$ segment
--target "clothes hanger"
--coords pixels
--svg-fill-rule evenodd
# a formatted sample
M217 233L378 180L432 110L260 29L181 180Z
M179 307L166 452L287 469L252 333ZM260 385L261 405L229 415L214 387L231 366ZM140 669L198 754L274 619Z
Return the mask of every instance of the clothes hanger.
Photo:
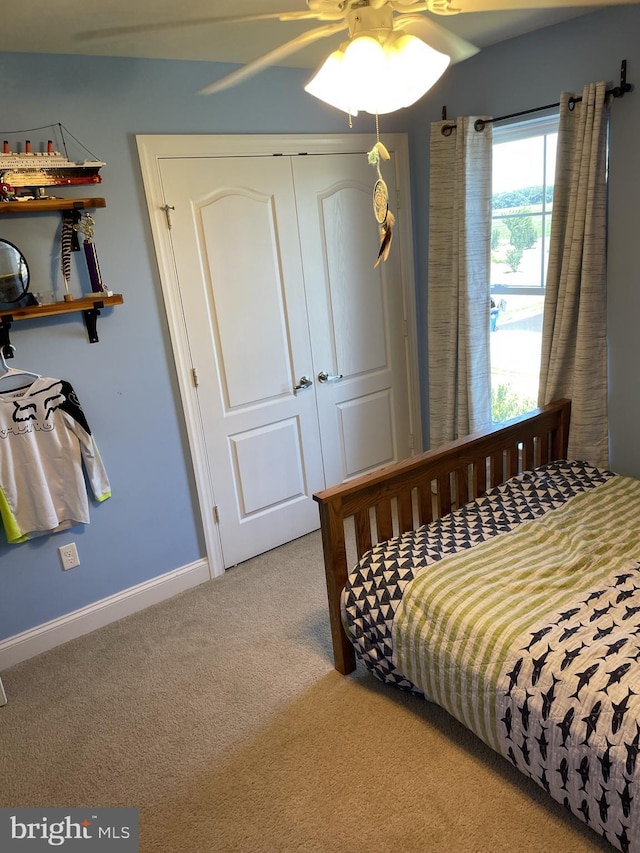
M40 377L40 375L34 372L18 368L9 367L6 361L3 347L0 347L0 386L4 386L4 380L15 377L25 377L34 381ZM21 385L17 385L12 388L8 388L4 390L14 390ZM15 351L15 349L12 344L7 344L11 349Z

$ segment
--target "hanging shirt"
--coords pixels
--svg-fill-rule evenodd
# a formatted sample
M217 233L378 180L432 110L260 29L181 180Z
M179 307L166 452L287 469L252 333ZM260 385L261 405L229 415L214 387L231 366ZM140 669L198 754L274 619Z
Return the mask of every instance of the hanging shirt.
M89 523L89 505L83 467L95 499L102 502L112 494L105 469L87 421L72 386L66 380L38 377L30 385L3 393L0 383L0 512L8 542L17 543L45 533L63 530L79 523Z

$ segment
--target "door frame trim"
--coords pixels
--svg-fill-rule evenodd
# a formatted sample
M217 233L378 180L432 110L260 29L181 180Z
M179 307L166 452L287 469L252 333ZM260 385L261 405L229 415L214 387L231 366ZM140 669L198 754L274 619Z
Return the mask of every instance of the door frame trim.
M372 136L367 134L299 135L294 134L260 135L146 135L135 135L152 234L192 461L210 574L217 577L225 572L218 526L215 517L215 484L211 482L196 390L193 383L192 368L187 331L181 304L178 279L173 261L165 204L171 204L164 197L159 161L167 159L317 154L366 153L372 145ZM385 135L385 145L392 150L400 201L392 200L392 206L402 224L395 244L400 252L406 325L406 353L410 422L417 453L421 450L422 441L416 304L408 138L405 133Z

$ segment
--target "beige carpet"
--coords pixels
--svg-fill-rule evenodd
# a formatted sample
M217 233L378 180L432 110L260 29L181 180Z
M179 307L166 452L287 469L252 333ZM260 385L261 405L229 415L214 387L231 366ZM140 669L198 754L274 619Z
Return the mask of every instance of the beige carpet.
M500 853L570 853L613 849L443 712L423 700L382 685L361 671L346 679L332 669L319 534L313 534L228 571L225 576L2 673L10 703L0 710L0 806L134 806L140 809L141 850L147 853L281 853L299 851L374 853Z

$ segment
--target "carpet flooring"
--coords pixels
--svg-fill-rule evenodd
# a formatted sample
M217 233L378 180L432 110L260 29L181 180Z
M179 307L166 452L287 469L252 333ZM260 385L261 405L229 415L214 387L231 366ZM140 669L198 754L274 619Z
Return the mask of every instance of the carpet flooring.
M0 806L134 806L140 814L140 850L146 853L366 853L571 853L613 849L440 709L417 697L383 686L361 669L346 679L333 670L319 533L314 533L231 569L223 576L3 672L9 703L0 710Z

